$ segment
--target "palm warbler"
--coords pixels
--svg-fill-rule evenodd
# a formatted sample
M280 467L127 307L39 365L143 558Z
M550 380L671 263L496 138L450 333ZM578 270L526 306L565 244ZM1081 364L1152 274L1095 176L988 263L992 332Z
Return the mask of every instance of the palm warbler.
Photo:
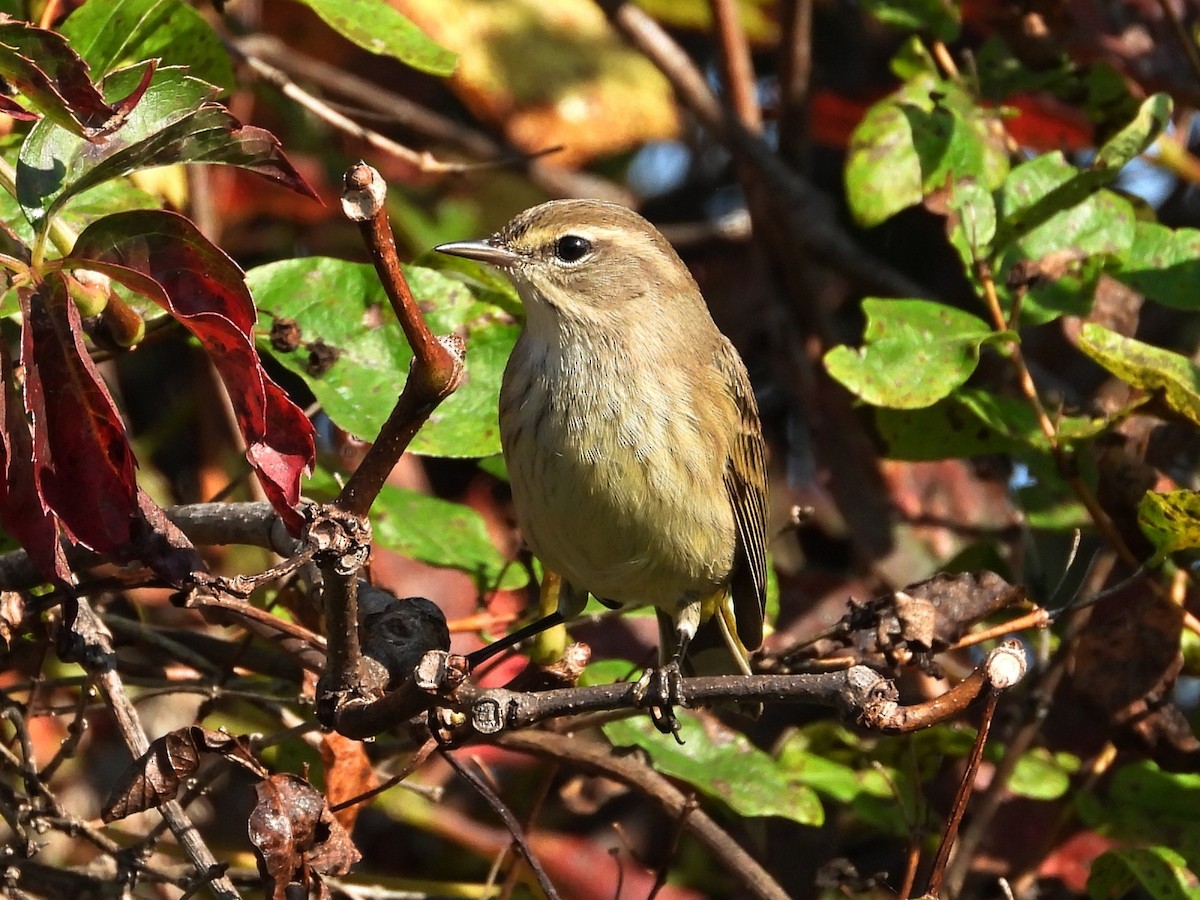
M438 251L485 262L508 272L524 302L527 319L504 374L500 400L500 428L518 524L531 550L562 580L557 614L519 634L578 615L590 593L609 606L655 605L665 629L660 661L676 671L700 626L713 620L735 664L724 671L750 673L748 652L761 644L766 574L766 483L763 438L752 389L742 359L714 324L695 281L665 238L641 216L617 204L561 199L527 209L491 238L440 245Z

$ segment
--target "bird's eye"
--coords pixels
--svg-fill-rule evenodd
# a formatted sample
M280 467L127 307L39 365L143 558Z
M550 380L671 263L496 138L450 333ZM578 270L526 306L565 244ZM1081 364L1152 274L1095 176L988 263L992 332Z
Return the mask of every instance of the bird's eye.
M590 241L583 237L576 235L565 235L557 240L554 249L556 259L566 263L574 263L580 261L592 251L592 245Z

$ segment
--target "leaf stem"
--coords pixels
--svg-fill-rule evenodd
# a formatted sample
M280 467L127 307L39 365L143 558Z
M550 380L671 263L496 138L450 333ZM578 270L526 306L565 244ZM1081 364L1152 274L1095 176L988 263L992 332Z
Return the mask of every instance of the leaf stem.
M1049 442L1050 450L1060 474L1086 510L1102 536L1126 564L1137 567L1139 562L1091 491L1078 474L1073 454L1061 444L1057 428L1045 409L1018 343L1014 341L1009 346L1007 355L1013 367L1021 391L1034 413L1040 427ZM984 300L996 330L1015 330L1016 323L1007 322L1000 304L991 267L982 261L977 261L975 266L976 274L983 288Z

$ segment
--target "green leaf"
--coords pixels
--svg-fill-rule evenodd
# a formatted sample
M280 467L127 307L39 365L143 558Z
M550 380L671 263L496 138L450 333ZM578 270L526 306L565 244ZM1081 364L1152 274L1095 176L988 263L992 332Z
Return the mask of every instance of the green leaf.
M73 197L60 211L61 220L76 232L81 232L90 224L107 215L132 210L161 209L162 204L160 200L137 187L127 179L115 179L97 185Z
M335 424L365 439L373 439L391 411L407 376L412 354L372 266L319 257L284 261L250 270L246 277L261 311L270 317L296 319L306 346L319 341L336 352L336 358L324 373L313 374L304 351L282 352L271 348L264 335L259 346L304 379ZM414 296L426 315L430 328L437 334L458 333L467 337L466 377L462 386L440 405L414 439L410 449L425 455L459 457L489 456L499 451L498 396L501 375L520 328L510 315L463 279L417 266L404 268Z
M1060 151L1055 151L1034 158L1016 167L1008 174L996 198L1001 225L995 242L997 249L1003 249L1048 222L1054 217L1080 204L1105 183L1115 177L1115 173L1106 170L1096 171L1082 171L1067 162Z
M866 11L883 24L908 32L915 31L928 32L939 41L948 42L956 40L961 29L961 18L958 6L938 0L869 0L862 5Z
M208 104L217 89L174 68L157 71L141 101L130 113L123 127L103 140L88 142L44 120L35 125L22 146L17 166L17 194L27 218L36 227L77 194L107 180L147 168L179 162L229 164L248 169L306 194L312 192L284 157L275 138L261 129L241 125L222 107ZM121 88L141 71L128 69L112 75L105 83L106 90Z
M1010 244L1018 244L1024 258L1038 259L1053 251L1073 246L1083 255L1120 252L1132 244L1134 215L1128 202L1114 194L1097 190L1115 176L1115 172L1102 169L1082 171L1066 162L1058 151L1033 158L1010 172L996 198L1001 224L996 241L997 249L1005 249ZM1119 228L1105 227L1105 216L1120 215Z
M1164 557L1176 551L1200 547L1200 493L1188 490L1178 490L1164 493L1149 492L1142 496L1138 510L1138 525L1157 549L1156 559Z
M1200 775L1193 772L1164 772L1149 760L1123 765L1114 775L1110 786L1104 797L1081 793L1075 799L1075 804L1084 823L1127 844L1159 844L1172 847L1181 853L1193 871L1200 871L1200 822L1195 813L1200 800Z
M934 302L913 299L899 300L869 298L862 302L868 321L864 336L865 346L859 350L839 345L826 354L825 363L831 375L854 393L872 405L903 409L916 409L929 406L963 384L978 365L980 345L1005 337L1006 333L996 333L984 322L971 314Z
M913 461L924 461L1005 453L1049 452L1049 442L1029 404L1019 399L964 388L926 408L913 410L880 408L875 411L876 430L885 445L887 458ZM1060 416L1054 420L1061 444L1070 444L1091 439L1104 432L1110 425L1108 419Z
M783 768L767 754L753 746L745 736L722 725L713 719L684 714L680 716L682 747L658 732L646 716L612 721L601 727L615 747L637 746L649 755L656 769L664 774L687 782L707 796L722 801L740 816L779 816L805 825L820 826L825 816L814 790L789 777Z
M453 72L458 56L432 40L409 19L383 0L298 0L311 9L328 25L348 40L373 53L391 56L418 70L434 75L445 76Z
M495 589L518 590L529 582L525 566L509 564L488 536L486 522L478 512L468 506L385 484L370 511L373 536L379 545L409 558L435 566L460 570L470 574L480 592ZM305 495L315 499L332 500L338 493L338 486L327 472L319 470L305 485Z
M907 82L923 75L938 77L940 69L925 45L920 38L914 35L904 42L892 58L889 65L892 72L900 81Z
M1189 311L1200 308L1200 230L1188 228L1172 229L1154 222L1139 222L1135 224L1133 243L1111 263L1109 271L1115 278L1149 298L1172 307Z
M884 455L891 459L913 461L932 461L959 457L967 458L1012 452L1023 447L1021 443L996 430L955 397L947 397L928 407L916 410L880 408L875 409L875 428L885 445Z
M972 179L964 179L954 183L951 189L948 204L951 214L947 223L950 242L958 252L967 272L972 272L976 261L986 259L997 228L996 206L992 193Z
M1053 754L1043 748L1036 748L1019 757L1007 786L1014 794L1036 800L1051 801L1064 796L1071 786L1071 775L1079 769L1079 759L1067 753Z
M993 245L999 256L997 280L1003 284L1013 279L1029 286L1022 309L1024 322L1031 324L1046 322L1065 314L1084 315L1090 308L1101 266L1111 257L1124 253L1134 242L1136 216L1129 200L1098 187L1114 174L1106 171L1083 172L1065 162L1059 153L1045 154L1013 170L996 198L1000 221Z
M1161 846L1150 847L1127 847L1107 851L1093 862L1087 885L1089 897L1096 899L1124 897L1135 888L1139 888L1153 900L1197 900L1200 896L1197 876L1189 871L1183 858L1175 850Z
M68 16L60 29L91 68L94 76L99 77L123 65L159 58L167 66L186 66L192 76L230 90L236 82L228 54L213 29L199 12L180 0L89 0Z
M812 789L828 801L848 806L855 817L866 824L898 836L910 834L912 812L920 803L907 774L909 765L898 770L876 761L872 744L831 721L811 723L792 733L778 750L778 765L789 779Z
M1146 150L1169 124L1173 105L1171 98L1164 93L1156 93L1142 102L1134 119L1109 139L1098 151L1090 167L1094 170L1108 169L1115 172L1119 170Z
M1065 261L1065 268L1054 276L1036 279L1029 287L1020 310L1020 325L1025 326L1044 324L1065 316L1085 316L1091 311L1104 260L1098 257L1079 259L1070 249L1061 256L1052 256L1038 263L1039 268L1045 261L1051 271ZM1002 308L1011 310L1012 294L1001 290Z
M999 185L1007 171L1007 159L988 126L985 113L961 87L923 72L881 101L872 106L851 137L845 176L848 200L857 222L867 227L881 223L903 209L920 203L927 195L959 180L974 179L990 188Z
M902 210L918 204L923 196L920 162L916 155L909 120L894 100L894 95L872 106L852 134L845 169L845 182L848 202L855 220L864 228L880 224Z
M6 81L9 91L18 92L25 103L46 118L60 127L78 136L96 139L120 127L129 111L140 99L145 83L137 83L115 103L108 102L93 83L87 64L61 34L34 26L28 22L5 18L0 20L0 74ZM31 118L27 109L11 99L4 99L5 111L17 118Z
M1111 373L1132 386L1158 394L1172 411L1200 426L1200 369L1186 357L1115 333L1095 323L1086 323L1081 330L1078 341L1081 350Z
M133 109L119 131L100 144L87 141L44 120L34 125L21 148L17 165L17 196L29 221L36 227L73 194L81 192L105 179L91 177L96 170L116 156L118 164L108 178L127 174L136 167L119 166L120 158L157 132L182 120L214 96L216 88L187 76L180 69L164 69L156 72L140 103ZM115 74L105 81L106 97L128 88L129 82L141 76L142 68L133 68Z
M956 394L956 399L989 427L1009 440L1039 451L1050 451L1050 443L1028 401L981 390L965 390ZM1053 420L1060 443L1069 444L1092 439L1110 428L1110 421L1102 417L1091 418L1085 417L1058 416Z

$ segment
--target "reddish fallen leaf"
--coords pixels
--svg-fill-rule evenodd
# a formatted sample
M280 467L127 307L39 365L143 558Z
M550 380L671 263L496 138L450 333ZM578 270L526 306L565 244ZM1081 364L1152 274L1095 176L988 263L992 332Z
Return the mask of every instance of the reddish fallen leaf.
M289 774L278 774L262 781L255 788L258 801L250 815L248 825L250 839L258 851L266 883L265 891L274 900L286 900L288 884L320 885L320 875L343 875L361 858L348 833L331 813L325 800L304 778Z
M164 802L175 799L183 782L198 772L204 754L217 754L257 775L265 777L266 772L241 739L232 735L193 725L170 732L155 740L146 752L127 769L114 787L110 798L102 812L103 821L110 822L152 808L157 808Z
M1085 895L1093 861L1103 853L1117 845L1114 839L1102 836L1092 831L1081 831L1060 842L1044 859L1038 869L1038 875L1043 878L1054 878L1059 880L1074 894Z
M303 523L297 510L301 477L309 471L315 459L313 429L306 416L264 372L252 339L257 314L240 268L222 251L205 238L188 218L161 210L121 212L92 223L80 236L68 264L72 267L97 269L159 304L187 327L201 342L227 388L239 427L247 443L247 455L276 511L294 531Z
M362 742L347 738L335 732L328 732L322 735L320 753L325 769L326 800L332 807L358 796L374 788L378 782L373 767ZM362 804L356 804L334 812L335 817L347 831L351 832Z

